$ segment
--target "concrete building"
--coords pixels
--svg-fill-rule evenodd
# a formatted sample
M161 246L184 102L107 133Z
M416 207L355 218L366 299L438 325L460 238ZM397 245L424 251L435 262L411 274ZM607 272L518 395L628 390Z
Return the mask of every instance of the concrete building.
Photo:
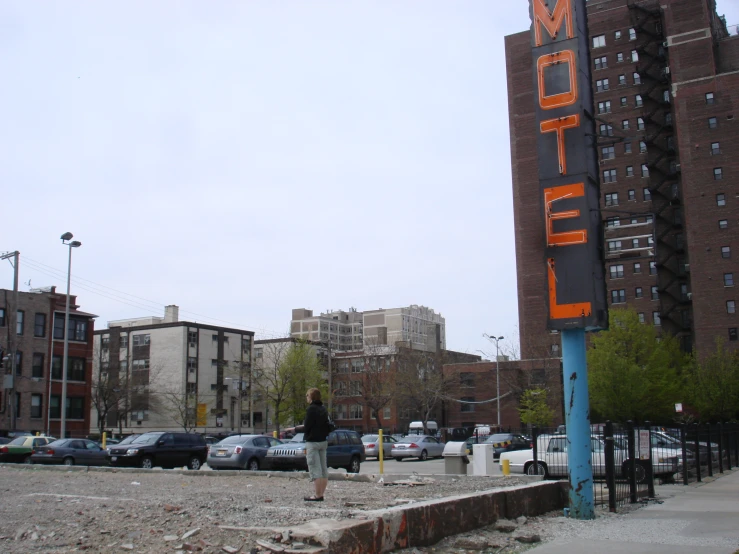
M109 321L108 328L95 332L94 388L100 395L100 406L92 408L91 426L94 433L99 427L99 412L104 415L104 429L126 433L159 430L187 429L205 433L234 432L251 432L255 429L252 417L252 360L253 332L179 320L179 307L172 305L165 308L165 316Z
M734 281L739 275L736 252L739 235L739 194L731 188L739 177L739 38L736 26L730 26L716 13L714 0L590 0L587 5L599 163L605 261L609 306L633 306L644 323L653 324L678 337L684 350L709 351L719 336L736 348L739 338ZM521 358L543 357L559 350L559 337L546 331L547 307L544 301L547 279L544 257L544 219L539 187L530 30L505 38L508 88L516 245Z
M349 311L330 311L314 316L312 310L302 309L294 309L292 313L291 332L292 337L321 342L329 342L333 351L359 351L366 345L394 345L399 344L412 349L435 352L446 348L445 329L445 319L431 308L415 305L391 309L381 309L359 312L353 308Z
M15 431L39 432L59 436L60 428L66 294L57 294L55 286L26 292L17 292L17 306L13 291L0 289L0 344L4 358L2 392L0 399L0 436ZM95 315L80 310L75 296L70 294L70 314L68 332L68 352L66 430L67 436L81 437L87 435L90 422L94 319Z

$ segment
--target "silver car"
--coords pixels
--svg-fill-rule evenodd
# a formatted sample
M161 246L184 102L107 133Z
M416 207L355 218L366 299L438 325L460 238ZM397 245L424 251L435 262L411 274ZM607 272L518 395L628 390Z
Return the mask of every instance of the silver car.
M391 451L391 456L397 461L401 461L405 458L415 457L421 460L442 456L445 444L432 436L426 435L412 435L404 437L394 444Z
M364 444L365 452L367 458L373 457L379 459L379 435L373 434L368 435L361 436L362 443ZM388 460L391 456L392 447L397 443L397 439L388 435L383 435L383 458Z
M226 438L215 444L210 445L207 460L208 465L215 470L224 469L244 469L252 471L256 471L265 465L263 461L270 447L282 444L280 440L271 437L259 435L235 435Z

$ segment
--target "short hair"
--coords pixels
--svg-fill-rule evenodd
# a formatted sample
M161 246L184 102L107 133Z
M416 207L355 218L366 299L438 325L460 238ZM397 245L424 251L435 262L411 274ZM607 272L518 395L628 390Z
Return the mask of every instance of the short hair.
M321 393L319 389L315 388L312 388L308 389L307 394L310 398L312 402L315 401L320 401L321 399Z

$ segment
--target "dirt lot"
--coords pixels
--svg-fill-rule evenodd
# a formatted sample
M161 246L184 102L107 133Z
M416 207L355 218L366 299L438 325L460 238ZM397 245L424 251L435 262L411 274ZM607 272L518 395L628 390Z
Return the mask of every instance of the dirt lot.
M288 473L277 476L241 474L234 475L212 472L177 472L158 470L137 473L121 472L46 470L33 466L0 466L0 551L9 553L90 551L95 552L174 552L191 549L207 553L230 551L228 547L256 553L260 548L256 541L262 537L257 531L223 527L288 527L319 518L343 519L361 516L361 511L383 508L413 501L433 499L517 484L517 479L472 478L450 481L423 477L400 484L330 480L324 503L305 503L302 498L312 491L305 473Z

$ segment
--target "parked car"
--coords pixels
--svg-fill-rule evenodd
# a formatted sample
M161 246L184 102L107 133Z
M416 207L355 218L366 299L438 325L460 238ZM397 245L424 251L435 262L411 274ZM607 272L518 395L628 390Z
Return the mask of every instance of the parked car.
M503 452L507 452L520 450L533 449L533 444L532 439L523 435L510 433L497 433L488 437L484 442L484 444L493 444L493 458L498 460Z
M335 430L328 435L327 464L332 469L344 468L350 473L358 473L362 462L366 459L364 446L357 432L348 430ZM303 439L304 433L298 433L289 441L283 444L271 447L264 459L266 469L291 470L307 470L306 445Z
M112 446L123 446L129 444L138 437L141 435L139 434L133 434L121 439L118 443L110 444L106 444L106 450L109 452Z
M0 445L9 443L11 439L10 439L6 437L0 437Z
M651 458L654 477L668 478L672 477L675 473L681 469L682 451L674 448L672 443L666 443L652 436L651 445ZM624 457L628 458L628 441L626 436L618 435L614 435L615 446L626 453ZM636 468L636 476L637 482L642 482L646 477L646 470L643 464L638 464ZM649 456L648 452L641 452L635 447L636 458ZM628 475L628 470L625 463L622 468L622 476Z
M405 458L409 458L414 457L423 460L436 457L441 457L444 449L445 444L434 437L429 435L415 435L404 437L394 445L391 451L391 456L397 461L401 461Z
M62 464L70 466L75 465L102 466L109 465L106 458L107 452L95 442L87 439L60 439L43 446L35 447L31 456L31 463L38 464Z
M31 463L30 459L33 449L47 444L57 439L53 437L41 436L18 436L6 444L0 447L0 463L14 462L17 463Z
M210 446L207 461L208 465L214 469L245 469L253 471L257 471L264 465L263 460L269 448L283 443L279 439L257 435L235 435L226 438L219 442Z
M202 435L195 433L173 432L148 432L140 435L127 444L115 445L108 449L107 458L111 466L120 466L150 468L160 466L166 468L182 467L186 465L193 470L198 470L207 460L207 446Z
M379 435L375 434L370 434L368 435L364 435L361 439L364 444L366 457L370 457L379 458ZM393 445L397 443L397 439L391 436L383 434L383 459L390 459Z

